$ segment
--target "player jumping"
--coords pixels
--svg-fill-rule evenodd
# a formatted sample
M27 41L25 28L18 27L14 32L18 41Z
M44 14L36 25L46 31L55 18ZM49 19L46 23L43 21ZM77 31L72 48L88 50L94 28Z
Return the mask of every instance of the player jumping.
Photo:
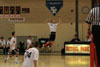
M45 22L49 22L48 23L50 30L50 36L49 41L45 44L42 46L45 47L49 45L51 47L53 44L56 38L56 32L58 24L62 23L61 19L62 18L58 17L58 23L54 20L49 19Z

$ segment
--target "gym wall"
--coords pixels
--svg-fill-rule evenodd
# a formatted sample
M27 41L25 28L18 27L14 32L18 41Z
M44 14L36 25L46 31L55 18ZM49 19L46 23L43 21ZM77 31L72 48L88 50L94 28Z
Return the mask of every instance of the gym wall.
M56 16L53 16L50 12L46 6L45 0L0 0L0 6L21 6L21 8L30 8L30 13L26 14L21 14L21 17L25 18L25 21L23 22L10 22L6 19L0 19L0 36L4 36L6 39L10 36L12 35L10 34L12 31L16 31L18 37L19 36L29 36L27 35L37 36L39 38L43 37L44 38L50 37L49 36L49 29L48 24L44 21L48 18L51 18L56 20L57 22L57 16L60 16L62 20L63 23L62 24L58 26L57 31L57 37L53 47L52 46L52 51L60 51L64 46L64 41L69 41L74 37L75 31L75 10L76 12L75 7L76 9L75 4L75 0L63 0L63 6ZM79 0L79 37L81 40L85 40L87 33L87 24L84 22L88 14L89 13L85 14L82 11L83 7L89 7L87 8L91 9L91 0Z

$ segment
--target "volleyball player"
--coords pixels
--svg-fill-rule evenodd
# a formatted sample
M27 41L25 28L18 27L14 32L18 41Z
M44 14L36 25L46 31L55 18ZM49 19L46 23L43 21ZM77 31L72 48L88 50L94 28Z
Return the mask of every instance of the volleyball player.
M30 48L26 51L22 60L23 62L23 67L37 67L37 62L39 57L39 53L38 49L40 44L37 42L36 41L33 48Z
M46 47L48 45L51 47L53 44L56 38L56 32L58 24L59 24L62 22L60 17L58 17L58 23L54 20L50 19L47 20L49 27L50 31L50 35L49 40L45 45L44 43L44 47Z
M10 41L10 57L13 57L11 56L16 55L15 59L15 63L18 64L19 63L18 58L18 51L16 43L16 33L14 32L12 32L12 37ZM9 57L5 59L5 63L9 58Z

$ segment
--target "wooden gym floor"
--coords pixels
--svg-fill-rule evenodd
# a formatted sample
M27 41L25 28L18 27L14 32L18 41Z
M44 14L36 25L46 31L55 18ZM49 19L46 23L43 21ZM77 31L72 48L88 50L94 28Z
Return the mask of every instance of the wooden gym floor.
M49 54L51 55L40 55L38 63L38 67L90 67L90 56L65 56L57 55L53 55ZM14 61L15 60L14 57L10 59L7 63L4 63L4 58L8 57L5 55L0 55L0 67L22 67L22 57L24 56L20 55L19 57L19 61L20 63L19 64L15 64Z

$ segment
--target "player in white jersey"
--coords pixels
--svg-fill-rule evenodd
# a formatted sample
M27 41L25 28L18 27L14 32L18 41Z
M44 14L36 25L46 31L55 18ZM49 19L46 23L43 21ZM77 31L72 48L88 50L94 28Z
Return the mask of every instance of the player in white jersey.
M27 49L29 49L32 45L32 36L28 36L27 43Z
M3 36L2 38L1 36L0 41L1 46L3 49L3 54L6 54L6 43Z
M18 51L16 43L16 33L14 32L12 32L12 37L10 41L10 57L12 57L12 55L16 55L15 62L16 64L20 63L18 61ZM6 63L6 60L10 59L9 58L9 56L5 61Z
M57 18L59 19L58 23L54 20L49 19L45 22L49 22L48 23L50 30L50 36L49 41L45 44L44 45L45 48L48 44L50 46L50 48L53 44L55 40L56 36L56 32L58 24L60 24L62 22L60 17Z
M39 53L38 49L40 44L37 42L36 41L33 48L30 48L25 52L23 60L23 67L37 67L37 62L39 58Z

